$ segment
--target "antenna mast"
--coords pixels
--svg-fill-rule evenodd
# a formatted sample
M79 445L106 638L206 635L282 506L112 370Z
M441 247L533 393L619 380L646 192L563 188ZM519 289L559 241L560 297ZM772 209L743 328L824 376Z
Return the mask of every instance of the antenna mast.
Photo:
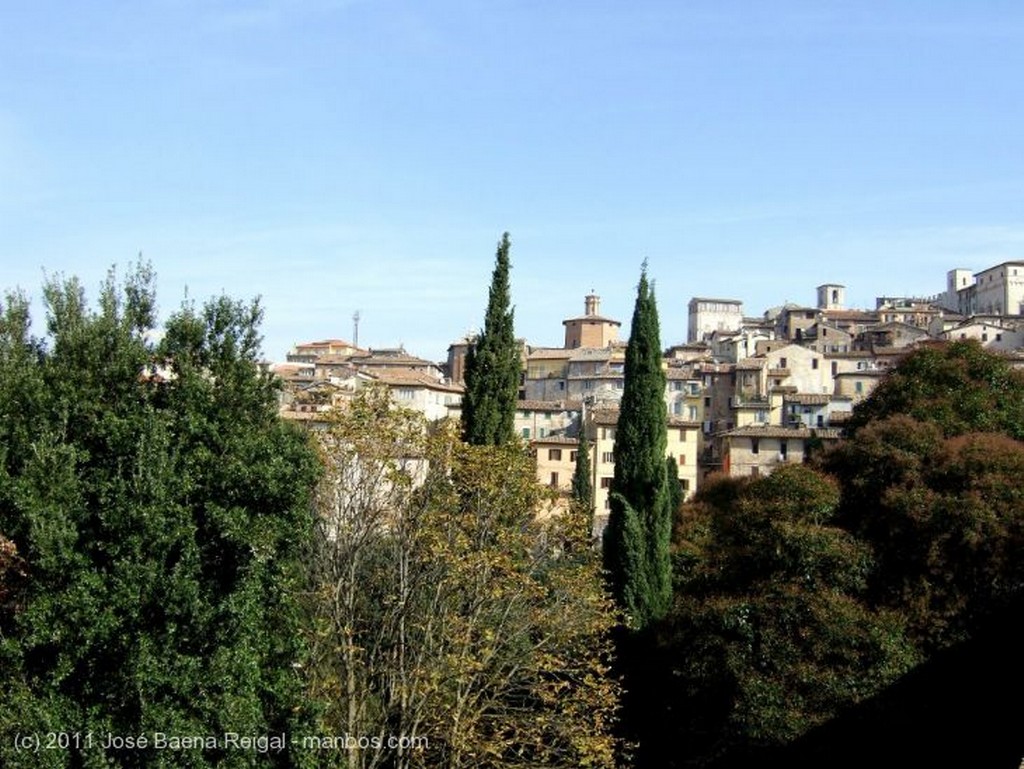
M359 344L358 340L359 330L360 313L359 310L356 310L352 317L353 323L353 346L358 348Z

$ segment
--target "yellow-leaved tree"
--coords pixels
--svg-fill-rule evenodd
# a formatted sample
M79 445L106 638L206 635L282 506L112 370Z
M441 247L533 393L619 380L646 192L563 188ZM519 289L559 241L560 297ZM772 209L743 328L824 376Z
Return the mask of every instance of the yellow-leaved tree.
M417 414L394 406L386 392L370 388L362 393L319 435L326 471L319 495L319 532L310 562L313 573L311 603L316 620L309 680L313 696L329 703L323 714L323 732L349 737L340 761L351 767L613 766L615 747L612 731L620 691L609 673L609 631L615 621L614 608L606 596L586 516L576 512L540 521L535 513L545 491L538 486L532 457L523 445L471 446L461 442L456 425L428 426Z

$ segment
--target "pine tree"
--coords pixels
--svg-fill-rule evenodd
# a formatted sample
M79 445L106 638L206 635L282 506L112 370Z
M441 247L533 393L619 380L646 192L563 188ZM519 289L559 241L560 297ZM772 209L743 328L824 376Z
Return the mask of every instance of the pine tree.
M571 498L578 508L588 513L592 513L593 488L591 479L590 444L586 437L584 429L581 422L578 438L575 469L572 481Z
M671 571L668 551L671 532L671 494L666 477L667 414L664 400L665 378L662 365L658 314L653 290L648 286L645 261L638 289L624 369L624 387L614 449L615 471L611 488L611 512L604 538L604 561L614 595L632 627L642 628L665 614L671 602Z
M520 353L514 334L513 310L510 306L509 273L509 235L506 231L498 245L484 328L467 355L465 375L465 391L462 402L462 429L464 441L473 445L503 445L514 439L514 420L521 368Z

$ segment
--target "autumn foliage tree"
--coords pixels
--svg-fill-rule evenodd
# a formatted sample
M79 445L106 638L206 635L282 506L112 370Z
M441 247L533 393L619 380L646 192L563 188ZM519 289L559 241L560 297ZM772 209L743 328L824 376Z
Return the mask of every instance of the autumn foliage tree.
M617 686L608 674L608 630L613 621L583 516L569 515L542 522L534 514L541 497L531 457L519 445L473 446L461 442L450 424L429 429L419 416L397 408L383 391L363 391L320 438L327 469L319 497L320 531L309 561L315 565L310 601L316 620L310 683L316 697L333 703L323 716L325 731L407 738L409 749L350 752L349 767L611 766L613 756L611 730L617 705Z

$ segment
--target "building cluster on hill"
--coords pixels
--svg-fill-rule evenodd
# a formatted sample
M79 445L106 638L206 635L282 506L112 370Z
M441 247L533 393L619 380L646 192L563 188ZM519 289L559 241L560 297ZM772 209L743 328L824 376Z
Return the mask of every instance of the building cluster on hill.
M674 460L686 499L712 471L740 477L766 474L784 463L802 462L808 454L838 439L843 422L901 357L916 346L972 338L987 348L1024 358L1024 262L1010 261L973 274L960 268L948 272L946 291L933 297L878 297L874 310L847 309L844 285L818 285L815 306L788 304L767 310L759 317L746 317L740 300L696 297L689 302L687 341L664 351L666 409L669 417L667 455ZM565 319L562 347L534 347L522 342L522 373L515 429L536 453L538 479L568 498L581 429L590 443L595 533L602 531L607 519L618 408L624 382L625 342L619 340L620 321L601 315L599 297L592 293L585 298L584 314ZM424 413L429 420L459 415L465 357L474 339L470 336L450 344L446 363L433 363L398 349L362 349L338 339L296 345L285 362L272 368L286 383L282 413L289 418L317 422L325 411L344 402L362 386L373 381L389 387L396 402Z

